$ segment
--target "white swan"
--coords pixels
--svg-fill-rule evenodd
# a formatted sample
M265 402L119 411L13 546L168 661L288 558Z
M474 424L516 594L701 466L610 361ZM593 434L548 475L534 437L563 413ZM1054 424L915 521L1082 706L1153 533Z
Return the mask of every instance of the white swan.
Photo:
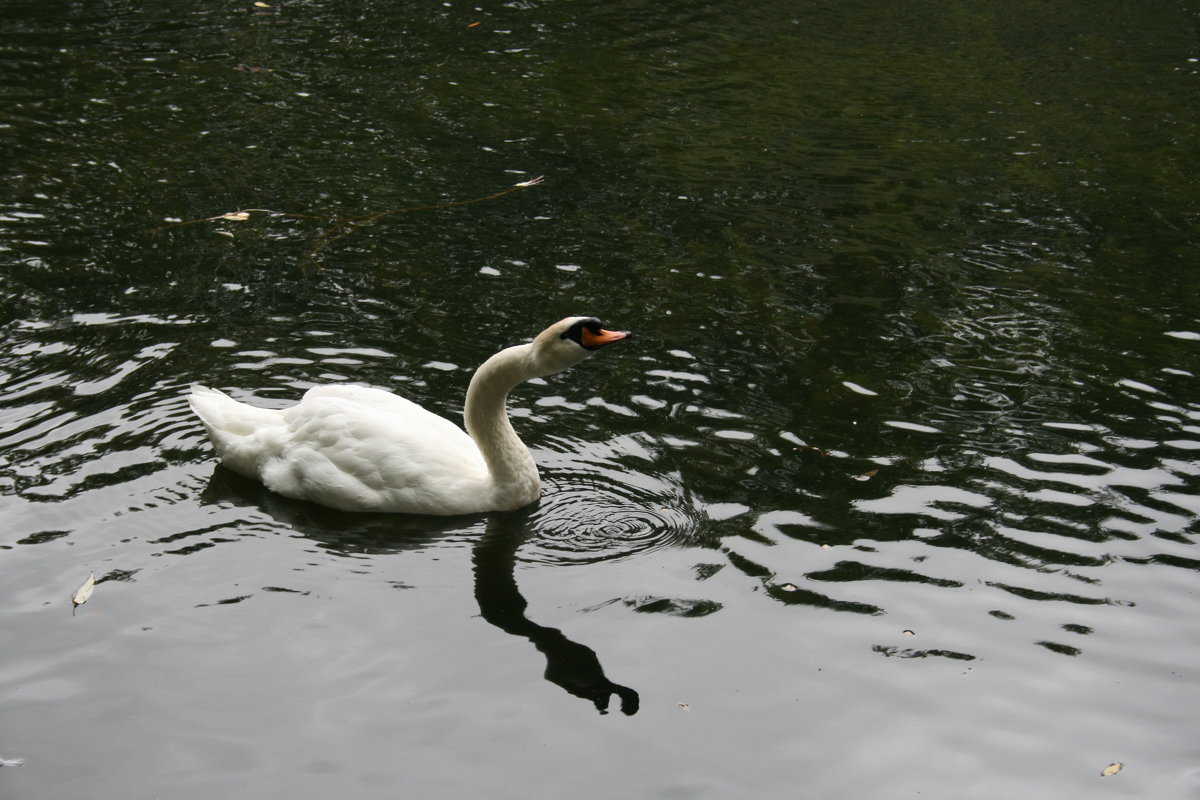
M531 342L497 352L476 370L467 389L464 414L466 430L388 391L349 385L318 386L307 391L299 404L283 410L269 410L243 404L214 389L193 385L189 398L190 407L203 421L217 454L228 468L258 481L279 494L343 510L449 515L517 509L540 498L540 482L536 465L508 419L506 401L510 390L523 381L559 372L579 362L599 348L626 338L626 332L604 330L596 318L571 316L548 327Z

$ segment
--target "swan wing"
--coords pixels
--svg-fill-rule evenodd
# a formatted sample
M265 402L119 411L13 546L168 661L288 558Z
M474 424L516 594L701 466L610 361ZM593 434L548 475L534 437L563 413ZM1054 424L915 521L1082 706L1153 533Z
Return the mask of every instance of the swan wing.
M485 510L490 482L487 467L474 441L458 426L410 401L388 392L362 386L322 386L309 390L299 404L281 412L287 434L279 454L264 464L260 478L268 487L284 495L311 500L331 507L349 510L406 511L416 513L451 514Z

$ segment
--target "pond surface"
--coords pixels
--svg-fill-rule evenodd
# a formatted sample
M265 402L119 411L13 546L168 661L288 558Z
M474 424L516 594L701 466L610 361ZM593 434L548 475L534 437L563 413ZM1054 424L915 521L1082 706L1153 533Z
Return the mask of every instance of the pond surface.
M0 115L0 599L0 791L6 797L841 798L1198 797L1200 510L1200 14L1189 4L697 3L207 2L38 4L17 0L4 7ZM518 388L510 412L543 471L543 501L520 512L451 519L340 513L281 498L220 468L183 395L194 381L279 409L317 383L354 382L392 389L455 421L473 368L567 314L595 315L635 336L568 372ZM70 598L91 572L98 584L75 610Z

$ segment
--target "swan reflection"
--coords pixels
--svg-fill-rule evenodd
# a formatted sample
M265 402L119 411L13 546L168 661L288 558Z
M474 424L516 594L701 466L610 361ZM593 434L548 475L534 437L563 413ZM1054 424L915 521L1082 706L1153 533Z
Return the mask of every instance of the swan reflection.
M528 514L496 515L489 523L487 531L477 542L473 550L475 594L483 619L505 632L528 639L548 660L544 677L573 695L592 702L602 714L607 713L612 695L619 697L621 711L628 716L636 713L639 707L639 695L635 690L613 682L607 678L596 654L591 648L568 639L559 629L539 625L526 617L527 602L521 594L515 579L516 552L528 534Z
M528 604L518 588L515 575L518 551L534 529L534 516L529 510L494 515L484 519L433 517L386 514L347 514L276 495L255 482L218 465L202 495L203 503L253 507L332 552L358 557L389 554L435 546L439 539L467 532L475 537L472 552L475 597L484 620L507 633L527 639L546 657L545 679L571 694L594 704L600 713L607 714L613 694L619 698L620 710L628 716L639 711L639 695L635 690L608 680L594 650L567 637L561 630L537 624L526 616Z

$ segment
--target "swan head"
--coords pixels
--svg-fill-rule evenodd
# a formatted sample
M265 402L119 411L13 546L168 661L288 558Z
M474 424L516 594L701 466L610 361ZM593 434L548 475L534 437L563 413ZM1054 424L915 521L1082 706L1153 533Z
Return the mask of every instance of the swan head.
M580 362L599 349L630 337L628 332L607 330L598 318L577 316L564 318L547 328L534 339L532 345L532 359L538 367L540 375L549 375L566 369Z

